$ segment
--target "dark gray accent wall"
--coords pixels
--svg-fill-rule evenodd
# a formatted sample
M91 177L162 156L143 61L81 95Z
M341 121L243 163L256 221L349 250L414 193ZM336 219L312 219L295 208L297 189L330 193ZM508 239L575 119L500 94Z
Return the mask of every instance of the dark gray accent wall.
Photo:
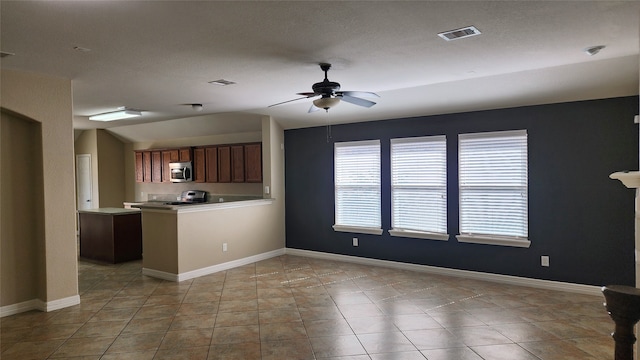
M635 285L634 248L634 190L625 188L619 181L610 179L609 174L618 170L638 170L638 125L633 123L633 118L638 112L638 97L618 98L370 122L331 126L331 139L327 127L285 130L286 200L286 247L292 248L425 265L592 285L620 284ZM529 165L529 229L530 249L491 245L458 243L454 235L458 234L458 199L457 136L462 133L526 129L528 133ZM391 138L423 136L446 135L448 163L448 242L390 236L387 231L391 226L390 197L389 142ZM382 216L383 236L334 232L333 150L334 142L363 140L380 139L382 156ZM540 255L550 255L550 267L540 267ZM359 237L359 247L352 247L352 237Z

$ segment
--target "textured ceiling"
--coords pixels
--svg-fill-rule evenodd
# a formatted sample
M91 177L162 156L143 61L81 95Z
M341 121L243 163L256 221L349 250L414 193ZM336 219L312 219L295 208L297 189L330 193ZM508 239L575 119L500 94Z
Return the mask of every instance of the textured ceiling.
M23 70L70 78L73 82L75 129L105 128L133 141L141 141L152 127L155 138L179 137L176 121L194 133L233 131L233 121L242 126L239 132L260 124L260 117L268 114L287 128L415 116L638 94L640 2L624 1L297 1L4 1L0 2L1 50L16 54L2 59L1 68ZM372 91L379 94L378 104L368 109L343 102L329 111L308 112L311 98L269 108L271 104L297 98L295 93L311 91L311 85L323 79L318 62L333 63L328 79L342 83L342 90ZM88 115L113 110L121 105L144 110L143 118L105 123L89 121ZM437 33L474 24L483 34L446 43ZM581 50L593 45L607 45L598 55L588 56ZM209 85L210 80L227 79L237 84L226 86ZM203 103L202 112L193 112L190 103ZM74 50L75 46L91 51Z

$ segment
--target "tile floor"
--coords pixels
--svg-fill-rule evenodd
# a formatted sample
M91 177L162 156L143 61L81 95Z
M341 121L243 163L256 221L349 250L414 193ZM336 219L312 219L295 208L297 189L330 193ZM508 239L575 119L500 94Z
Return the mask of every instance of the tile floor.
M114 265L101 265L79 262L80 305L47 313L35 311L1 318L1 356L2 360L21 359L265 359L446 360L524 360L613 359L614 342L609 335L614 327L603 306L603 297L551 291L385 268L285 255L234 269L178 283L159 280L141 275L141 261Z

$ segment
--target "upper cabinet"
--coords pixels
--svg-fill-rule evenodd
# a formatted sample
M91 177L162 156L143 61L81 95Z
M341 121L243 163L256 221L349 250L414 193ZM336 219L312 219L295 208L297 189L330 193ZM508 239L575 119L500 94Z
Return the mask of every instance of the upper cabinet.
M139 151L135 151L135 176L136 182L143 182L144 180L144 171L143 152Z
M164 153L160 151L151 151L152 165L152 182L157 183L162 182L165 177L163 173L164 167L162 162L164 155Z
M163 174L162 178L162 182L171 182L171 175L169 163L174 162L179 162L179 149L171 149L162 151L162 174Z
M205 150L205 182L218 182L218 152L216 147L207 147L203 150Z
M151 151L144 151L142 155L143 155L143 182L152 182L152 162Z
M213 145L192 148L188 147L173 149L159 149L135 151L136 182L170 182L170 174L169 163L174 162L192 161L193 165L194 182L223 183L262 182L262 143L250 143L248 144Z
M218 178L218 182L227 183L231 182L231 155L230 146L217 146L217 160Z
M253 144L244 144L245 180L247 182L258 183L262 182L262 143L255 143Z
M241 145L234 145L230 146L231 154L231 178L232 182L245 182L244 155L244 145L240 144Z
M205 148L194 148L193 151L193 181L195 182L202 183L206 182L206 165L205 163L206 159Z

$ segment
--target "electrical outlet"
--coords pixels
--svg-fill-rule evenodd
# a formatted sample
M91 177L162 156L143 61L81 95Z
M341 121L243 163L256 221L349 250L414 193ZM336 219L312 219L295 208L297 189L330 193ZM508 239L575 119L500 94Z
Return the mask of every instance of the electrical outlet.
M227 251L228 247L227 248L227 243L223 243L222 246L222 251L225 252Z
M541 256L541 266L545 267L549 267L550 265L550 261L549 256Z
M353 246L356 247L358 246L358 238L354 237L352 240L353 242Z

